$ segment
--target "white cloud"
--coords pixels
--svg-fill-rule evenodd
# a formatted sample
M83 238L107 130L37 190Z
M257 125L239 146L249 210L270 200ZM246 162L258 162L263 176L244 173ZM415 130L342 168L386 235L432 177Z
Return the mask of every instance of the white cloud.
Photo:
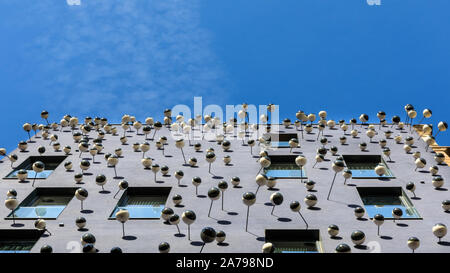
M211 38L209 33L200 26L199 1L189 0L142 1L138 0L116 1L94 1L84 2L80 9L67 11L53 20L54 27L36 40L38 47L33 54L39 58L43 66L48 93L44 94L49 102L64 105L68 113L88 112L109 115L116 118L125 113L141 116L161 114L164 108L171 107L179 103L192 103L194 96L212 94L217 104L220 97L224 98L224 75L210 46ZM53 3L42 1L47 5Z
M81 5L81 0L66 0L66 3L71 6L74 5Z

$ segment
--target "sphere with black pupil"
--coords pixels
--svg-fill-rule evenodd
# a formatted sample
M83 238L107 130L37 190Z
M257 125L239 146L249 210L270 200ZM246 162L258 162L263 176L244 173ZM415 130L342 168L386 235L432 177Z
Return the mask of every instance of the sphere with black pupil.
M201 178L196 176L197 177L193 177L192 179L192 183L194 186L198 186L200 185L202 181Z
M190 210L186 210L188 211L183 212L182 217L183 222L188 225L190 225L194 223L196 219L196 215L194 211Z
M41 118L47 119L49 115L49 112L45 110L44 109L41 113Z
M220 230L216 233L216 240L218 244L222 244L225 241L226 237L226 233L224 231Z
M414 183L413 182L409 182L408 184L407 182L406 189L413 192L414 191L416 187Z
M213 242L216 238L216 231L211 227L206 227L202 229L200 234L201 240L205 243L209 243Z
M322 138L321 137L320 142L322 145L326 145L328 142L327 138Z
M170 207L165 207L161 212L161 217L166 221L170 220L169 219L174 213L173 209L169 208Z
M171 217L170 215L169 222L172 225L178 225L180 221L180 219L179 215L175 214L174 213Z
M81 182L83 178L83 174L82 173L78 173L74 175L74 180L75 178L76 183L80 183Z
M272 243L265 243L262 247L262 253L273 253L275 249Z
M242 199L244 204L248 206L249 206L253 205L256 201L256 195L254 193L250 192L246 192L245 194L244 192Z
M314 189L316 183L314 181L310 180L309 180L305 182L305 186L308 191L310 191Z
M224 150L228 150L231 146L231 145L230 141L226 140L223 142L222 143L222 147Z
M335 252L338 253L351 253L351 248L347 244L343 243L341 244L340 244L336 247Z
M53 252L53 248L49 245L45 245L41 247L40 252L41 253L51 253Z
M67 170L71 170L73 165L71 161L66 161L64 164L64 166L66 169Z
M113 247L110 251L111 254L119 254L123 253L121 248L119 247Z
M175 205L175 206L179 206L181 204L182 200L182 196L178 194L175 194L172 198L172 200Z
M10 189L9 191L8 189L7 196L8 197L17 197L17 191L14 189Z
M438 176L433 177L432 181L432 185L437 189L441 188L444 184L444 180L442 176L438 175Z
M392 117L392 121L394 124L398 124L401 120L402 119L398 116L394 116Z
M123 180L119 182L119 187L122 191L123 190L127 189L129 185L127 181L125 180Z
M363 217L365 213L365 209L359 206L360 207L356 207L354 210L354 213L355 215L358 219Z
M164 165L162 166L161 167L161 172L163 175L167 175L168 171L169 171L169 167L165 165Z
M17 173L17 178L21 181L25 181L28 177L28 171L24 169L20 169Z
M201 149L201 143L196 143L194 144L194 148L197 152L198 151Z
M231 180L231 184L235 187L237 187L240 183L240 178L235 176L236 177L232 177Z
M383 215L381 214L377 214L373 217L373 221L377 226L381 226L384 222L384 218L385 219Z
M332 237L336 237L339 233L339 227L336 225L333 224L328 226L328 230L327 230L329 235Z
M160 253L169 253L170 249L170 244L166 242L163 242L159 244L158 249Z
M439 223L435 225L434 225L432 229L433 234L439 239L443 237L447 234L447 228L445 224Z
M414 251L415 250L420 246L420 240L416 237L410 237L407 242L408 247L412 250Z
M283 195L281 193L277 192L275 193L273 193L270 197L271 202L274 206L281 205L283 201Z
M308 194L305 198L305 202L308 207L314 207L317 203L317 197L313 194Z
M36 161L33 165L33 170L36 172L41 172L45 169L45 165L44 163L40 161Z
M297 212L300 211L301 207L300 202L298 201L292 201L290 204L290 208L293 212Z
M443 211L449 212L450 210L450 200L446 200L442 201L442 208L445 210Z
M319 154L325 156L327 152L327 149L323 147L322 147L318 149L317 152Z
M345 166L344 162L340 160L336 160L333 164L332 167L335 172L339 172L344 171L342 170L346 167Z
M439 170L438 166L432 165L434 166L431 166L429 170L432 175L436 175L437 174Z
M84 170L88 169L90 166L90 162L87 160L82 160L80 163L80 168Z
M77 198L78 199L82 201L86 199L88 196L88 192L87 190L83 188L80 188L76 190L75 194Z
M334 154L338 152L338 148L336 146L332 146L331 148L330 146L330 151Z
M96 239L94 235L90 233L87 233L82 236L81 241L82 245L90 244L94 245L96 243Z
M402 209L397 207L398 208L394 208L392 211L392 214L393 218L397 220L398 219L399 219L403 216L403 212Z
M99 175L97 175L95 180L97 185L104 186L102 185L106 184L106 180L107 180L105 175L101 174Z
M80 229L82 229L86 226L86 222L87 222L85 218L83 217L77 217L75 221L76 226Z
M222 182L221 180L218 184L218 188L222 191L224 191L228 188L228 184L227 182L222 180Z
M358 246L363 244L365 240L365 236L364 232L360 231L361 230L357 230L351 233L351 239L354 244Z
M82 248L83 253L92 253L96 252L95 246L92 244L86 244L84 245L83 246L83 250Z
M208 163L212 163L215 159L215 157L216 157L214 152L208 152L206 155L206 159Z
M216 187L211 187L208 191L207 196L208 194L208 197L212 200L216 200L220 198L220 190Z
M179 170L175 172L175 175L180 177L181 178L185 177L184 176L184 172L180 170Z

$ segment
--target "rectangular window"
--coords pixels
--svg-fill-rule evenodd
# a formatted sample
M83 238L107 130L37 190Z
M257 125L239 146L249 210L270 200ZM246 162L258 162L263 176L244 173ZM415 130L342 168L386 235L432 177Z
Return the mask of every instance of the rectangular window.
M265 136L270 142L270 147L273 148L290 148L289 143L290 140L294 138L298 139L298 135L297 134L287 133L282 133L278 134L266 134Z
M37 188L24 199L14 211L7 216L7 219L12 219L12 213L14 213L16 219L36 219L40 218L47 219L56 219L61 213L65 209L66 205L70 202L74 195L76 188Z
M303 179L307 179L307 176L305 168L300 169L295 162L296 155L270 155L269 157L271 160L271 164L269 168L265 168L265 175L270 176L277 178L288 178Z
M30 230L0 230L0 253L29 253L32 248L41 236L43 232L35 229Z
M271 242L274 248L274 253L318 253L323 252L323 250L320 238L320 234L319 230L311 230L289 229L269 229L265 231L265 236L266 242Z
M168 197L171 189L170 187L129 187L123 194L109 218L110 219L115 219L115 215L120 209L124 209L128 210L130 215L130 219L159 219L161 215L161 212L165 206Z
M375 172L375 168L380 162L386 166L386 172L381 178L395 178L392 172L388 167L388 166L384 160L381 155L343 155L344 160L346 165L348 169L352 171L352 178L379 178L381 177Z
M68 156L30 156L22 163L18 166L10 173L5 178L17 178L17 172L22 169L25 169L28 173L28 179L32 179L36 176L37 179L46 179ZM45 170L40 173L33 172L32 165L37 161L42 161L45 165Z
M410 200L401 187L357 187L357 189L365 208L367 213L370 218L372 218L377 214L381 214L387 219L393 219L392 215L392 211L394 208L398 208L402 209L403 213L402 219L421 219L421 218L418 212L415 208Z

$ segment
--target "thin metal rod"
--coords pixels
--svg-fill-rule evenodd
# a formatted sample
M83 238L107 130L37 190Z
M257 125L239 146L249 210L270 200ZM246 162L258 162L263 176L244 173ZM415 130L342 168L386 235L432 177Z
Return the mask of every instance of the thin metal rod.
M182 147L181 149L182 154L184 161L184 162L186 165L186 161L184 153Z
M120 191L120 188L114 196L113 199L115 198Z
M308 224L305 219L300 212L301 211L298 212L301 217L305 223L306 225L306 229L308 229Z
M208 217L210 217L210 213L212 208L213 202L213 200L211 200L211 204L209 210Z
M247 232L248 228L248 224L249 214L249 210L250 206L248 206L247 211L246 223L246 227L245 231Z
M274 210L276 206L274 204L271 212L271 215L273 215Z
M335 180L337 173L336 171L330 188L327 198L328 201L329 199L329 197L331 193Z
M188 240L190 240L190 225L188 225Z
M200 252L201 254L204 247L206 244L207 243L203 243L202 247L201 248Z

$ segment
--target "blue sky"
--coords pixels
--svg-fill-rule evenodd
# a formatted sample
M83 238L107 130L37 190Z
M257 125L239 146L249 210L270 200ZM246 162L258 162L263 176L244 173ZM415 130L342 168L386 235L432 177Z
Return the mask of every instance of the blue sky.
M204 104L238 104L245 102L256 104L280 103L280 116L294 118L295 111L316 112L325 109L333 119L350 119L366 112L375 122L377 110L386 110L389 119L396 113L404 117L403 105L413 103L420 115L423 108L433 109L433 117L428 121L434 124L449 117L450 81L450 19L448 15L450 0L381 0L381 6L368 6L365 0L244 0L171 0L159 1L137 0L80 0L80 5L68 5L67 0L0 0L0 31L2 38L0 45L0 79L3 114L0 118L3 125L0 146L12 149L27 135L20 126L25 122L41 122L39 114L44 109L50 111L50 121L59 121L64 114L80 116L104 116L117 121L125 112L143 119L148 116L161 117L162 110L181 103L192 105L194 96L202 96ZM438 137L440 145L450 145L450 135L447 131Z

